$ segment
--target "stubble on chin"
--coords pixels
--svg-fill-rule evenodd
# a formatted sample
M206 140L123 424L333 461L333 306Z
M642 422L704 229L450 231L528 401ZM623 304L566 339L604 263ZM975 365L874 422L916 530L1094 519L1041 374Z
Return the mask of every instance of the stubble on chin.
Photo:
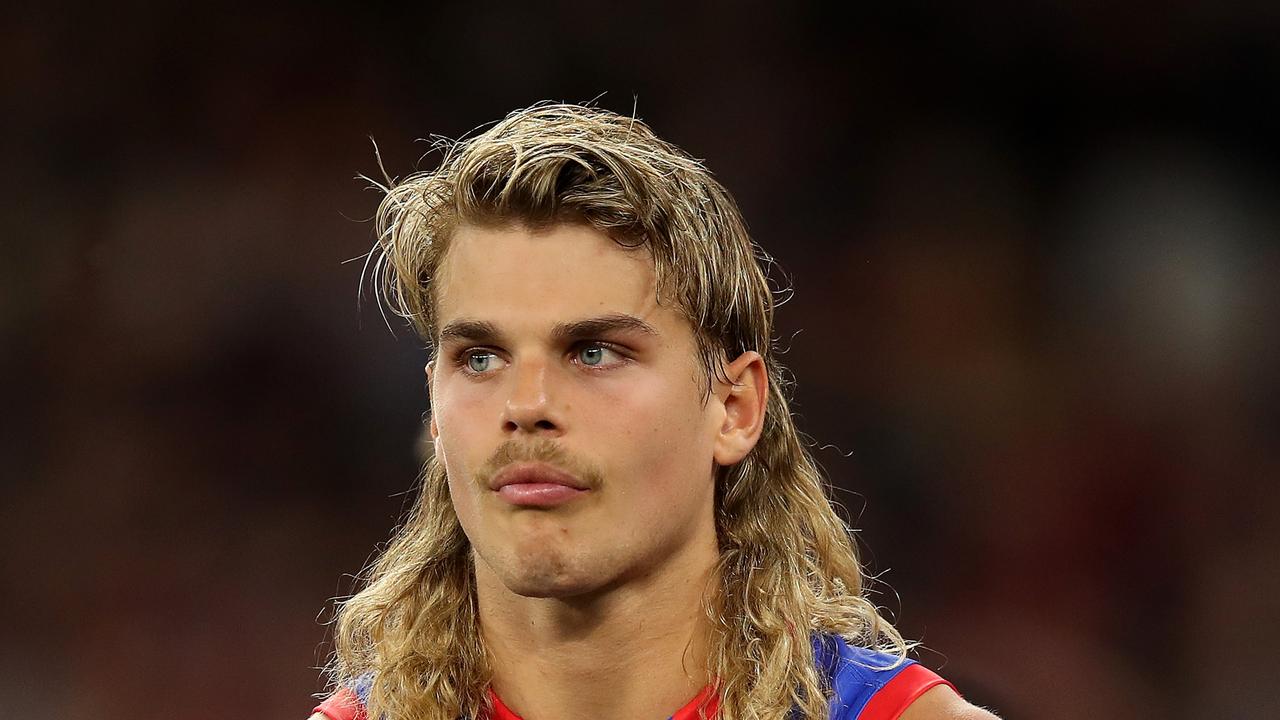
M545 543L527 549L523 552L517 549L509 556L491 563L475 550L477 581L479 585L501 586L492 588L529 598L567 598L591 592L601 584L591 577L592 573L572 562L561 549L548 547Z

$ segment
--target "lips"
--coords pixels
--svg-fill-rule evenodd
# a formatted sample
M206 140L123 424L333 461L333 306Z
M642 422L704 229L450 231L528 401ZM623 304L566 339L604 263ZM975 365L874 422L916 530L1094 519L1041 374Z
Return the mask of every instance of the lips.
M542 463L517 463L505 467L490 480L489 487L502 499L514 505L533 507L552 507L560 505L588 492L587 485L572 475Z

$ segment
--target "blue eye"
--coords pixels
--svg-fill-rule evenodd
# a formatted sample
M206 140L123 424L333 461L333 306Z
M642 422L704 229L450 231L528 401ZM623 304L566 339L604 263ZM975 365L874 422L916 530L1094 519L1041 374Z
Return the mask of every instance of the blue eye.
M626 362L626 357L609 345L604 343L595 342L581 345L573 354L573 361L581 366L602 369L616 366Z
M483 373L493 369L492 366L497 357L494 353L490 352L477 351L468 353L465 359L467 367L471 372L478 373Z

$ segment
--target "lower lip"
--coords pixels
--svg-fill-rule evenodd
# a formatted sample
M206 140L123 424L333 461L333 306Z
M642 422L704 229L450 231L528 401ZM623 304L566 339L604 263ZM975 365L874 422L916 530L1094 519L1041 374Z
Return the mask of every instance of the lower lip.
M553 483L519 483L506 485L498 489L497 494L506 501L512 504L520 506L543 507L553 507L565 503L586 492L569 486Z

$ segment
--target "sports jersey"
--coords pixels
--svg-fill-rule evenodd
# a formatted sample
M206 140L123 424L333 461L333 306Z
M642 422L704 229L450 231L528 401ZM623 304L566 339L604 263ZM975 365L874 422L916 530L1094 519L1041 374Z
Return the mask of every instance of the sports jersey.
M851 645L838 636L817 634L814 638L815 663L834 691L830 703L830 720L896 720L912 701L934 686L951 684L911 659L894 667L882 670L896 660L894 656ZM365 676L351 686L339 689L312 711L322 713L332 720L368 720L364 709L372 678ZM719 701L708 686L668 720L697 720L699 706L705 703L708 720L715 720ZM494 709L490 720L522 720L490 690L488 695Z

